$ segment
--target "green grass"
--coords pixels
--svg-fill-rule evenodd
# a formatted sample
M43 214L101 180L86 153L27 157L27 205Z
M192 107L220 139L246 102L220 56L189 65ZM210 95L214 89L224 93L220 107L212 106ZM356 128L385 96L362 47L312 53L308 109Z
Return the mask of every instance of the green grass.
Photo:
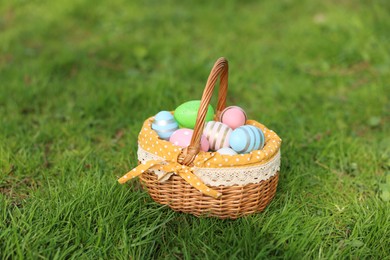
M390 259L390 44L390 5L388 1L328 1L322 3L310 1L206 1L187 3L180 1L90 1L86 0L36 1L1 1L0 12L0 252L1 258L56 259L80 258L167 259L216 259L309 258ZM244 106L250 118L256 119L278 133L283 138L281 175L276 197L264 212L233 221L201 218L173 212L169 208L154 203L135 181L123 187L116 182L117 178L136 165L137 134L144 120L162 110L171 110L185 101L199 99L213 63L220 56L226 56L230 64L228 105Z

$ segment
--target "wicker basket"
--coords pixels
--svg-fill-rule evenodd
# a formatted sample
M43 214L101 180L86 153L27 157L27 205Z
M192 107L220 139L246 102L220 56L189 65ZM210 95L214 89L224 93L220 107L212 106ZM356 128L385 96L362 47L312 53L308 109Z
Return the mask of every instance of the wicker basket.
M198 216L209 216L234 219L249 214L262 211L270 202L274 196L277 188L280 163L280 150L281 140L273 131L268 129L263 125L253 120L248 120L246 124L252 124L262 129L266 138L265 145L262 150L240 155L221 155L215 152L200 152L199 147L207 110L216 82L220 76L220 84L218 96L218 102L215 120L219 119L220 113L225 109L228 84L228 64L226 59L220 57L215 64L210 74L203 93L192 140L189 146L182 149L166 141L159 139L156 133L151 128L152 117L145 121L138 139L138 154L139 166L120 178L118 182L123 183L139 175L143 186L157 203L166 204L174 210L188 213ZM197 185L188 181L186 175L191 173L188 177L197 180ZM232 165L232 159L237 162Z

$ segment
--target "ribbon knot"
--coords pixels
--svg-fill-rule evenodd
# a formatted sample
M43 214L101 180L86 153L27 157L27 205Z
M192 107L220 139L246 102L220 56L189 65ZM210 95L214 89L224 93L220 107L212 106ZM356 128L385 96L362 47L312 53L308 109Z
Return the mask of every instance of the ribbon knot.
M170 178L172 174L176 174L183 178L189 184L204 194L215 198L219 198L222 194L219 192L205 185L193 172L193 168L179 163L175 161L164 161L151 160L139 165L135 168L127 173L117 181L122 184L126 182L131 179L136 177L147 171L154 170L158 177L158 182L164 182Z

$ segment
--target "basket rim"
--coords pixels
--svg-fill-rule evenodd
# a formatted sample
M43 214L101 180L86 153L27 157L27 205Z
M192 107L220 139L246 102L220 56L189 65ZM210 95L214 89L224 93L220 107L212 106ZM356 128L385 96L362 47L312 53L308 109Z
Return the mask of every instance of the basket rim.
M216 152L206 152L200 151L196 156L194 162L194 166L198 167L209 168L234 167L244 167L260 165L266 163L274 158L277 153L280 152L280 148L282 140L280 138L274 131L269 129L264 125L254 120L249 119L246 123L260 128L264 133L266 139L265 144L262 150L254 150L247 154L227 155L223 155ZM146 119L138 136L138 146L147 151L167 160L172 160L176 161L177 157L184 148L175 145L165 140L160 139L157 134L152 128L152 123L155 117L153 116ZM235 160L234 164L231 163L231 159Z
M247 166L233 167L203 168L194 166L192 169L193 174L197 176L203 183L209 186L218 186L222 185L227 186L253 184L258 183L271 177L280 171L280 152L278 152L270 161L264 164L252 166L254 165ZM163 158L147 152L140 147L138 147L137 155L139 163L144 164L150 160L159 161L163 161ZM166 174L164 171L155 170L151 170L153 172L160 178ZM171 173L164 178L169 178L173 173Z

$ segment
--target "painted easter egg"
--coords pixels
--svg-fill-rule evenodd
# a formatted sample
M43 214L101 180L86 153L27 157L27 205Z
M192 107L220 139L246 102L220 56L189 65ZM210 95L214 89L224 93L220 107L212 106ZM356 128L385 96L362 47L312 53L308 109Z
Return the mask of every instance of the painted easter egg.
M229 106L223 110L220 116L220 121L225 124L227 125L234 130L235 129L241 126L245 125L247 118L245 111L241 108L237 106Z
M193 129L195 126L197 116L201 101L199 100L192 100L194 101L189 101L182 104L175 109L174 113L174 117L178 123L179 123L180 127ZM210 105L209 104L205 119L205 122L213 120L214 112L214 108Z
M248 153L254 150L258 150L264 148L265 138L263 132L258 128L254 126L250 125L244 125L234 130L230 136L229 143L232 149L239 153Z
M217 152L223 155L237 155L237 152L232 149L228 147L223 147L225 148L222 148L216 151Z
M152 129L156 131L158 135L161 139L168 140L173 133L175 131L179 128L178 124L171 113L167 111L160 111L160 112L156 114L152 123Z
M169 141L175 145L182 147L186 147L190 145L191 139L193 134L193 130L191 129L186 128L182 128L177 130L173 133L169 139ZM207 139L202 134L201 141L201 145L200 149L203 151L207 152L209 149L209 143Z
M220 122L214 121L206 122L203 132L209 142L210 146L210 149L214 151L218 150L221 148L225 147L229 147L229 138L232 132L232 129L226 125Z

